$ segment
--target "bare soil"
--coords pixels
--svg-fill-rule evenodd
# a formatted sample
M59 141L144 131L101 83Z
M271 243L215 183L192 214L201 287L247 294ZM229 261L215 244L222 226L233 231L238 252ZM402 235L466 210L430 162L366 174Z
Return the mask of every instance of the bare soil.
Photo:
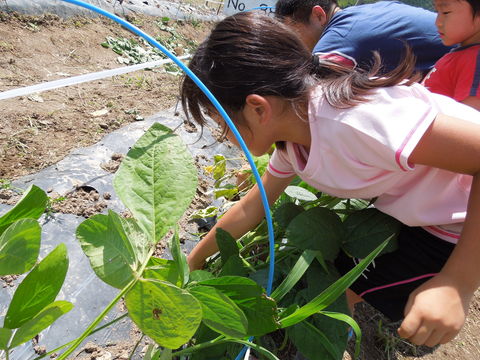
M22 176L36 172L63 159L74 148L89 146L100 140L104 135L129 123L173 107L177 102L179 78L161 70L149 71L142 70L137 72L41 93L34 96L19 97L2 101L2 111L0 115L0 186ZM0 13L0 92L56 79L119 67L118 55L111 50L100 45L109 36L116 38L134 38L132 34L106 19L74 18L65 21L53 15L34 17L12 14ZM459 336L450 343L433 349L413 346L394 335L398 324L391 323L380 314L366 305L357 306L355 317L363 331L363 338L361 358L367 360L412 360L417 359L480 360L480 294L477 293L471 305L468 321ZM83 348L77 359L126 359L139 337L137 333L123 343L100 348L93 344ZM181 35L181 46L188 47L192 40L198 44L208 33L213 24L196 22L178 22L171 21L170 25ZM71 212L86 216L90 215L81 205L83 201L96 204L98 212L102 210L108 195L93 193L88 189L81 189L74 196L79 207ZM158 25L158 19L141 16L128 19L152 36L169 37ZM105 169L114 172L121 158L121 154L105 164ZM0 194L4 202L13 201L12 194L4 189ZM352 343L344 359L351 359ZM11 279L3 279L3 286L9 286ZM55 211L68 211L56 207ZM197 205L201 207L204 203L200 200ZM144 340L139 347L147 346ZM183 52L179 46L178 53Z

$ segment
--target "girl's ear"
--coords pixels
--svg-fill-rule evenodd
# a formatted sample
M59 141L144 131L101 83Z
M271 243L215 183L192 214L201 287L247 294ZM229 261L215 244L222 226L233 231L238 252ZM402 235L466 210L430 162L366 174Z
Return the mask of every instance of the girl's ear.
M270 120L272 111L272 107L270 103L266 97L255 94L251 94L246 97L245 106L248 108L249 112L253 113L259 123L262 124L266 123Z

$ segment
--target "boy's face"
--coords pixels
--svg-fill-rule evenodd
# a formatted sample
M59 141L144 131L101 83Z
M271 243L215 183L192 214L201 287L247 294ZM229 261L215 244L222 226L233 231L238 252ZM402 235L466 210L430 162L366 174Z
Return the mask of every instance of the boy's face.
M436 25L443 43L448 46L459 44L463 46L480 42L480 15L473 17L473 11L469 3L464 0L433 0L433 3L437 12Z

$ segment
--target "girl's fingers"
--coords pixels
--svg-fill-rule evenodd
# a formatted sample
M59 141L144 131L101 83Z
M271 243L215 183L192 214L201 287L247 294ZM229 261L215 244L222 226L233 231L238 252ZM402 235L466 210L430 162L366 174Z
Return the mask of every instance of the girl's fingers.
M449 332L445 334L438 343L439 344L445 344L449 342L455 338L457 336L458 332Z
M442 343L441 341L445 336L445 332L441 332L437 330L433 330L429 337L424 343L424 345L431 347L433 347L437 345Z
M398 331L399 336L403 338L409 339L416 334L421 325L421 318L416 316L411 315L413 314L408 314L403 321Z
M424 324L420 325L422 326L419 326L416 332L408 338L409 341L414 344L419 345L424 345L429 338L432 334L432 329Z

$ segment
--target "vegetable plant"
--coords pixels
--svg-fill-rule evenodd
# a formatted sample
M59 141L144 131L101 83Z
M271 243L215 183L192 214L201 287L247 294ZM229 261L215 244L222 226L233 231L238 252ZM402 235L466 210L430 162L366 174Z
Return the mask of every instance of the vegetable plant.
M7 360L12 349L30 340L52 324L61 316L70 311L74 307L70 302L61 300L57 301L55 299L63 284L68 267L68 261L66 245L60 244L37 264L41 240L41 227L37 221L45 211L48 203L48 198L44 191L33 185L26 190L23 196L13 208L0 217L0 276L28 273L18 286L9 305L3 321L3 325L0 329L0 351L3 351Z
M81 223L77 229L77 237L97 276L109 285L119 289L119 293L85 331L58 359L66 359L95 328L112 307L123 297L130 317L144 334L154 340L157 346L148 351L151 359L233 359L246 343L263 359L278 359L279 350L268 344L268 338L281 331L305 354L314 341L321 346L323 359L339 359L346 344L346 326L332 337L325 335L320 318L336 319L348 323L359 333L358 326L347 316L344 299L339 313L335 307L327 309L361 273L386 244L385 238L392 235L392 229L387 225L385 231L376 231L379 235L358 266L340 279L330 265L341 246L347 246L356 237L370 237L367 228L383 224L370 209L365 209L364 215L353 218L352 202L345 204L329 197L318 196L298 187L291 187L275 208L277 269L286 264L285 271L278 271L277 288L269 297L265 291L267 257L264 250L268 247L264 223L237 241L221 229L216 232L220 255L212 259L205 270L189 271L185 255L181 250L177 222L189 205L196 191L197 177L192 157L178 136L162 124L154 124L133 146L122 163L114 178L114 188L119 197L132 214L132 218L125 218L112 211L94 216ZM172 260L152 257L155 245L173 230L170 247ZM302 338L308 338L308 344L302 344ZM303 230L311 230L307 237ZM307 200L302 200L308 192ZM298 335L308 333L308 337Z

